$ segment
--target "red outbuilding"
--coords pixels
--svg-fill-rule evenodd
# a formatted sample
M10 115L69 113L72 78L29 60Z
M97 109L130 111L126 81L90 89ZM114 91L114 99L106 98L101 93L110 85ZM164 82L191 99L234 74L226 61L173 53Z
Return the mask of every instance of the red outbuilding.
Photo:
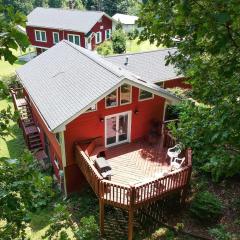
M112 18L103 12L97 11L87 11L73 10L50 8L46 8L36 7L27 17L27 24L26 31L32 46L36 47L37 55L64 39L90 50L94 50L96 46L106 40L111 39L112 27Z

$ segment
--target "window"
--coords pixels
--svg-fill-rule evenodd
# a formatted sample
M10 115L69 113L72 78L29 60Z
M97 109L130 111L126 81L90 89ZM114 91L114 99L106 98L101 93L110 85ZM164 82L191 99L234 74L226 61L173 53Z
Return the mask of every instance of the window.
M92 105L87 111L86 109L86 112L90 112L98 110L97 109L97 104Z
M139 100L145 100L152 99L153 98L153 94L147 91L140 89L139 94Z
M59 42L59 33L57 32L53 32L53 43L55 44Z
M123 105L131 103L131 93L132 89L130 85L126 84L123 84L120 88L120 104Z
M80 36L79 35L69 34L68 35L68 40L73 43L80 46Z
M117 90L114 91L108 95L106 96L105 101L106 108L114 107L117 106Z
M101 32L97 32L95 36L95 40L96 44L103 42L102 41L102 33Z
M105 30L105 39L108 40L111 38L111 29L107 29L109 30Z
M46 35L46 31L35 30L35 40L41 42L46 42L47 40Z

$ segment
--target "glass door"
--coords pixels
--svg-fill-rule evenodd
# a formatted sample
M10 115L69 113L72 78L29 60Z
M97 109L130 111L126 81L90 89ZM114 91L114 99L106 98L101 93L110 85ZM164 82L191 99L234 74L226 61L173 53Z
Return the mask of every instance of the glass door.
M111 146L126 142L128 142L130 138L130 113L128 112L124 113L122 113L109 116L108 115L105 119L105 142L106 146Z

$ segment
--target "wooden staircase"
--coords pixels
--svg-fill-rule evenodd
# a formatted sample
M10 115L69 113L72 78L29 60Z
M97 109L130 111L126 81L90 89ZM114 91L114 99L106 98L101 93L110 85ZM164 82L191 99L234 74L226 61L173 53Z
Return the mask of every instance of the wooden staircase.
M47 158L47 156L43 148L43 146L40 135L40 131L35 122L32 114L31 107L26 99L22 95L22 94L15 90L11 90L12 98L13 96L13 101L15 108L19 113L19 124L20 126L23 130L23 134L25 139L26 145L27 145L29 150L33 153L38 160L43 160Z

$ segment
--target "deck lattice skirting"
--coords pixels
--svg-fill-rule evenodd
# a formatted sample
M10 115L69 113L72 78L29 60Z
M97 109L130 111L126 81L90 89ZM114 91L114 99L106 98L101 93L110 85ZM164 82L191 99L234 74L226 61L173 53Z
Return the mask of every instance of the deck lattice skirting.
M181 201L184 201L191 174L192 166L192 153L191 149L185 150L186 165L177 171L171 172L165 176L157 178L136 184L130 185L121 184L113 181L105 180L99 173L92 162L82 149L80 145L76 144L75 149L75 158L78 165L88 182L99 199L100 209L100 228L102 235L104 232L104 205L107 204L127 210L129 214L128 235L129 240L133 239L133 217L134 211L150 203L158 200L176 191L180 191L182 197ZM165 130L163 143L165 147L170 147L175 144L175 141L167 130Z

